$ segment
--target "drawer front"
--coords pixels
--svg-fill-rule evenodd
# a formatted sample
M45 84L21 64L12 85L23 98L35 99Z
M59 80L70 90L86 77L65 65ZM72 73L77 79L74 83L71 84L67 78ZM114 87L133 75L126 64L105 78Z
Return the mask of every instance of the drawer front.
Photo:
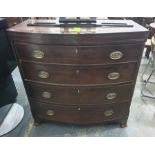
M16 47L18 52L19 58L24 60L42 62L50 63L71 64L107 64L123 62L129 61L136 61L138 58L139 52L141 52L142 46L139 44L133 44L127 45L129 44L121 45L101 46L64 46L40 45L32 44L20 43L16 43Z
M48 28L42 27L31 29L33 27L26 27L26 29L23 27L20 28L17 26L19 28L16 34L15 29L12 29L8 30L8 36L13 40L19 42L29 43L38 44L44 44L63 45L99 45L115 43L119 44L130 43L139 43L141 42L142 44L146 41L147 37L147 29L146 31L142 30L141 32L133 31L132 31L130 27L129 29L119 28L114 29L110 27L111 28L94 28L90 31L92 32L86 30L86 31L85 35L84 33L78 34L74 32L67 32L60 28ZM135 30L138 29L136 25ZM63 30L62 31L62 32L59 31Z
M26 79L43 82L58 84L87 84L109 84L123 82L132 81L134 78L134 74L136 67L136 63L126 64L122 64L106 66L87 66L83 67L75 66L71 66L51 65L42 65L33 63L21 62L22 68L24 74L24 78Z
M31 104L31 105L33 116L44 119L53 121L57 121L61 122L70 123L83 124L96 123L116 120L121 119L129 114L129 107L128 103L121 103L116 105L100 106L70 106L50 105L43 103L35 102Z
M67 87L57 86L45 85L32 82L26 82L26 86L27 86L30 97L34 99L39 100L46 102L50 103L48 104L56 103L60 104L81 105L87 105L85 104L92 105L97 105L97 104L101 105L119 102L129 101L131 98L133 85L129 84L119 85L112 86L98 87Z

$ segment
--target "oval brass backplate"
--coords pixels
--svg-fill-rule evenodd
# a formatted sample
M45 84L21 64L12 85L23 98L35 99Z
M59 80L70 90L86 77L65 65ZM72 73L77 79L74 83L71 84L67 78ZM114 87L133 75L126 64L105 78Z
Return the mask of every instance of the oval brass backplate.
M117 96L118 95L114 92L110 93L109 92L106 96L107 99L110 100L115 99Z
M37 59L41 59L44 58L44 52L39 50L34 50L32 56Z
M42 95L43 98L47 98L48 99L52 97L52 94L49 92L43 92Z
M52 116L56 114L55 113L53 110L47 110L46 113L48 116Z
M104 115L107 117L112 116L114 112L113 110L108 110L104 112Z
M109 55L110 59L115 60L121 59L123 57L123 53L120 51L115 51L111 53L110 52L110 57Z
M44 79L49 77L49 73L46 71L40 71L38 75L39 77Z
M120 76L121 75L117 72L113 72L108 74L108 79L113 80L115 80L119 78Z

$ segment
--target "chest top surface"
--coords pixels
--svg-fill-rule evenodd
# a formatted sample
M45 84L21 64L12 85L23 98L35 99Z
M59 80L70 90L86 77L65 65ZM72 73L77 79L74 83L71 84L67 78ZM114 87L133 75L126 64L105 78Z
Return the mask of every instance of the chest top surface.
M24 22L13 27L7 30L10 32L23 33L31 33L50 34L105 34L109 33L112 34L119 33L123 33L142 32L147 32L147 29L138 24L131 20L97 20L96 26L97 25L98 25L97 27L93 26L85 27L80 27L80 29L77 33L76 28L78 26L73 27L55 26L30 26L26 25L29 23L33 23L36 21L34 20L28 20ZM120 24L124 23L127 25L131 25L131 28L130 26L124 27L112 26L109 24L113 24L114 23ZM43 21L47 23L49 22L57 24L59 24L58 20L45 20ZM108 26L104 24L109 23L108 24ZM40 22L41 22L41 20L37 20ZM100 25L102 25L103 23L103 26Z

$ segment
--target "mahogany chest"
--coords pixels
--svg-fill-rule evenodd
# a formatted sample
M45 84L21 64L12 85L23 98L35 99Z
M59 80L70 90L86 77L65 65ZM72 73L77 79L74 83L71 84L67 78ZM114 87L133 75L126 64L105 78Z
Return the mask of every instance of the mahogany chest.
M65 123L84 124L98 123L115 122L119 123L121 127L125 127L128 119L131 102L141 58L144 46L148 33L147 29L130 20L108 20L108 22L124 22L133 26L127 27L115 27L111 26L89 27L81 27L77 33L75 28L46 26L28 26L27 21L13 27L8 30L8 34L13 46L18 62L18 64L30 104L31 109L35 122L39 122L43 120L63 122Z

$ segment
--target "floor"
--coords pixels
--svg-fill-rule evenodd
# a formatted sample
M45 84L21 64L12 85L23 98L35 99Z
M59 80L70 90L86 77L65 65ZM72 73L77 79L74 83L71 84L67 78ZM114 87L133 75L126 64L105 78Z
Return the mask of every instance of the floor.
M98 125L80 126L63 124L59 123L44 123L39 126L34 126L33 118L32 118L30 110L29 105L25 92L18 68L15 69L12 75L15 82L16 87L18 91L17 103L22 105L25 109L25 113L24 118L21 124L14 130L10 133L4 136L23 136L28 137L26 136L37 137L44 137L48 136L55 137L90 137L137 137L144 136L151 137L155 136L155 100L147 98L141 96L141 90L144 85L142 81L141 76L145 67L148 62L148 60L147 60L143 57L140 68L133 97L132 104L131 103L130 113L128 121L128 127L126 128L120 128L118 124L112 124L106 125L102 124ZM148 70L147 69L146 77L150 72L152 68L151 64ZM150 85L149 87L155 95L155 88L154 88ZM155 74L154 77L155 79Z

